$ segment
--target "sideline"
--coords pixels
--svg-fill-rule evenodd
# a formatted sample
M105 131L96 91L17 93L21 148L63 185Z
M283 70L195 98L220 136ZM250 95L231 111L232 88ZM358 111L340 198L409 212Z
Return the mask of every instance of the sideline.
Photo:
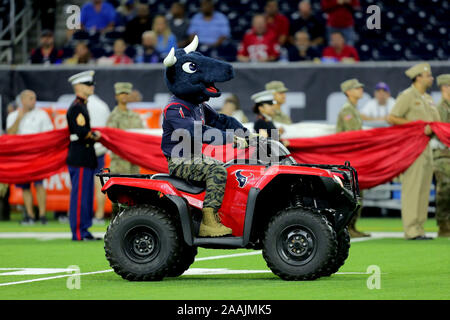
M0 232L0 239L33 239L45 241L57 239L68 239L68 240L72 239L72 232ZM104 238L105 232L93 232L92 234L96 237Z

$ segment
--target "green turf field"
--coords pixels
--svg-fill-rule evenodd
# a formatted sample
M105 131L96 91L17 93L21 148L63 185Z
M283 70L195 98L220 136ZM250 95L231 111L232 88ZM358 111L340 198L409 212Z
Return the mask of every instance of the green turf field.
M67 239L35 238L27 239L7 238L1 236L32 232L39 234L45 232L59 233L69 231L68 225L51 222L46 226L37 225L24 227L18 225L18 221L0 222L0 295L0 299L203 299L225 300L230 299L365 299L450 299L450 240L441 238L430 241L406 241L401 238L401 219L385 218L366 218L359 221L360 230L376 232L378 239L352 242L349 258L338 274L308 282L289 282L281 280L271 273L260 253L250 250L220 250L200 249L196 261L186 275L176 278L167 278L160 282L128 282L112 272L105 258L102 242L73 242ZM368 279L367 268L374 264L380 268L380 289L368 289L367 284ZM78 283L64 269L74 265L80 268L80 288L68 289ZM429 220L426 225L427 232L436 232L435 220ZM95 226L92 231L103 232L107 227ZM392 232L384 235L379 232ZM244 255L230 256L239 253ZM24 271L32 274L24 275Z

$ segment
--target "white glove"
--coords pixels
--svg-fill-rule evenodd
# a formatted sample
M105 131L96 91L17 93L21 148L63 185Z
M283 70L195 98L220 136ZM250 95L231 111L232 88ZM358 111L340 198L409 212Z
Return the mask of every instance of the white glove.
M234 137L234 144L237 149L243 149L248 148L248 144L246 139L241 137L235 136Z

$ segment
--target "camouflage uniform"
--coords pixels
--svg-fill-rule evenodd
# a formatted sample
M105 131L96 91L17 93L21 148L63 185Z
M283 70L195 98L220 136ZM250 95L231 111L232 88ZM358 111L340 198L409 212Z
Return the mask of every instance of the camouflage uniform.
M124 130L129 129L144 128L141 118L138 114L128 109L123 110L116 106L108 118L106 126ZM139 166L131 163L119 157L118 155L111 153L110 169L111 173L130 174L139 174L140 170ZM116 96L123 93L130 94L132 90L132 84L127 82L119 82L114 84ZM112 217L114 218L118 212L119 208L117 203L112 203Z
M442 149L436 149L433 151L434 165L434 172L436 180L436 218L438 225L445 223L449 224L450 218L450 149L444 145ZM442 99L437 107L441 118L441 122L450 123L450 101Z
M265 85L265 90L272 91L275 93L284 93L288 91L283 82L279 81L271 81ZM272 117L272 121L278 122L284 124L292 124L292 121L290 117L282 112L280 109L275 109L274 116ZM281 108L281 106L278 107Z
M10 210L7 197L8 197L8 189L9 185L8 184L0 183L0 221L5 221L10 220Z
M227 176L227 170L223 167L223 163L217 160L203 156L203 158L195 158L191 159L179 158L169 158L168 163L169 173L174 176L187 180L200 182L201 181L206 181L206 192L203 204L203 208L213 208L217 211L221 206L226 184Z
M337 133L349 131L353 131L362 130L362 119L360 114L356 106L351 103L349 99L346 101L338 115L336 130ZM362 209L362 202L361 207L356 214L352 219L349 224L349 230L351 237L370 236L367 234L363 233L356 230L356 223L361 215ZM349 79L351 80L344 81L341 85L341 91L345 92L350 89L363 87L363 84L356 79ZM361 191L361 198L363 197L363 193Z
M278 122L284 124L292 124L291 118L287 115L285 114L280 110L275 110L274 115L272 118L272 121Z
M7 184L0 183L0 198L2 198L6 195L8 188L9 185Z
M361 130L362 128L362 120L359 112L356 106L349 101L347 101L343 106L338 116L336 131L337 133L341 132ZM349 227L354 229L357 221L361 215L362 205L361 204L361 208L350 222ZM361 190L361 198L364 196Z
M336 131L337 133L341 132L361 130L362 128L362 120L359 112L356 106L349 101L347 101L343 106L338 116Z
M126 130L124 129L144 128L141 118L138 114L130 110L122 110L117 107L115 107L108 119L107 123L107 127L116 128ZM139 166L131 163L121 158L112 152L111 157L110 169L112 173L135 174L139 174Z

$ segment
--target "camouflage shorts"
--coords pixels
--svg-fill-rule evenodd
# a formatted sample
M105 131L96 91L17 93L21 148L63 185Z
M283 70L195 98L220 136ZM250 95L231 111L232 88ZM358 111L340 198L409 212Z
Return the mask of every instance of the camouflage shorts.
M205 181L206 183L206 190L203 208L213 208L217 210L221 207L227 178L227 170L223 167L223 163L211 158L206 157L197 159L171 158L169 161L169 173L174 176L184 179L198 182Z
M443 221L450 221L450 158L443 158L434 159L434 172L436 180L436 219L438 222Z

